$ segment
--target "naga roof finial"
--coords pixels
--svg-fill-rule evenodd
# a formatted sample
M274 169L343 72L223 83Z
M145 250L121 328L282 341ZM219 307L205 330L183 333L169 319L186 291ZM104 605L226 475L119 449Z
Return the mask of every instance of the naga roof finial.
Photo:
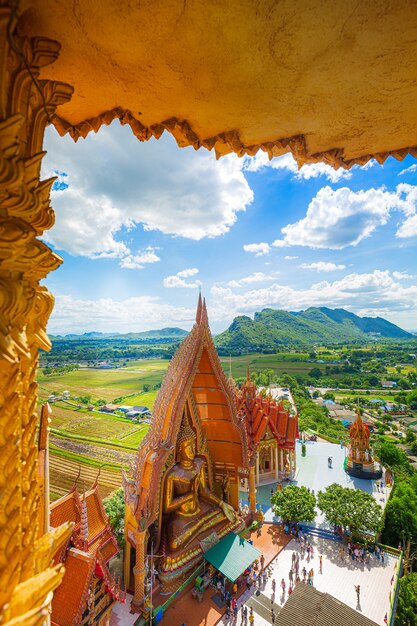
M196 314L196 322L199 323L200 323L202 314L202 307L203 309L201 290L201 286L199 286L199 293L197 309Z

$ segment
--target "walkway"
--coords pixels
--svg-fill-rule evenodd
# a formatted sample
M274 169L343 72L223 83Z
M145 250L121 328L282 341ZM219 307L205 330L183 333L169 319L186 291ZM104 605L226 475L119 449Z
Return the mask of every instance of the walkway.
M366 565L357 563L346 558L343 562L340 557L340 544L313 537L311 541L314 547L314 556L307 562L306 556L302 560L298 544L294 539L282 550L272 564L272 576L267 582L265 586L256 591L255 595L251 593L247 598L242 598L248 607L253 606L255 617L255 626L267 626L271 624L271 608L275 605L275 615L279 614L279 607L284 605L288 597L287 593L283 595L280 585L282 578L286 580L286 593L289 586L289 572L291 568L293 551L300 554L300 571L305 566L307 570L314 568L314 585L319 591L328 593L342 602L361 612L370 619L383 626L385 613L389 612L389 596L392 588L391 580L396 571L397 558L389 556L385 556L385 563L372 558L370 563ZM361 589L360 605L357 605L355 587L358 583ZM323 572L319 572L319 554L323 554ZM269 599L269 615L265 608L265 598ZM276 580L276 591L274 595L272 588L272 579ZM233 622L222 619L221 624L231 626ZM239 618L236 624L241 624ZM188 626L194 626L191 622Z
M307 487L314 490L316 494L321 490L334 483L350 488L358 488L374 496L375 500L384 508L389 497L390 489L385 487L382 493L377 491L375 480L358 479L350 476L344 471L344 464L346 449L337 444L317 442L306 442L306 457L301 456L301 442L296 443L297 472L294 480L283 485L291 484ZM274 517L270 503L271 489L276 487L276 483L257 487L257 502L261 505L265 515L265 520L272 522ZM319 511L314 525L321 527L328 527ZM245 504L247 496L245 492L240 492L241 499ZM333 458L332 468L328 467L328 456Z

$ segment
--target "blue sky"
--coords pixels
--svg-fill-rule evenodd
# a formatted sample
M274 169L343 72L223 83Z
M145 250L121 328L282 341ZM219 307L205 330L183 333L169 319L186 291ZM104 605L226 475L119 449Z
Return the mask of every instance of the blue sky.
M241 159L232 154L217 161L212 151L178 148L173 138L165 132L159 141L139 142L128 128L116 123L75 143L49 127L45 140L44 177L58 176L51 199L56 215L56 225L43 237L65 262L44 281L57 299L48 329L52 333L84 332L93 330L125 332L172 326L191 328L199 285L206 297L213 332L220 332L239 314L251 315L265 307L299 310L314 306L342 307L362 315L381 316L408 329L417 329L417 212L417 163L409 156L402 163L389 158L382 167L374 161L363 168L354 167L349 173L318 163L298 169L290 154L269 161L264 153Z

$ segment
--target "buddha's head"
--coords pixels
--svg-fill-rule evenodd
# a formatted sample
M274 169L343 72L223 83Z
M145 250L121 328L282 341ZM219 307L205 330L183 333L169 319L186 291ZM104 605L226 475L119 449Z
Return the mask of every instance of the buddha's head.
M179 456L181 461L192 461L195 457L196 447L195 442L195 438L189 438L180 444L179 452Z
M184 415L178 437L177 445L179 460L188 462L192 461L195 457L196 451L196 435L186 415Z

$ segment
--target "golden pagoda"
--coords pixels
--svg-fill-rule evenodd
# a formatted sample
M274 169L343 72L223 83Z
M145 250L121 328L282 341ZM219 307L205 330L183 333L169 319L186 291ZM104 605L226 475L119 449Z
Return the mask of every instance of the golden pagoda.
M369 427L363 423L358 405L356 421L350 427L350 445L348 449L348 454L346 466L346 470L348 474L356 478L379 479L382 475L382 471L373 458L370 443L370 434Z
M248 475L248 450L246 429L237 414L233 388L227 380L215 349L208 324L206 305L200 293L195 324L173 357L156 400L151 426L139 450L130 476L124 475L124 484L126 505L125 528L126 543L125 558L125 585L134 591L132 606L135 611L143 605L154 565L147 565L152 554L158 574L160 593L172 593L202 561L204 552L228 533L245 527L238 513L239 485Z

